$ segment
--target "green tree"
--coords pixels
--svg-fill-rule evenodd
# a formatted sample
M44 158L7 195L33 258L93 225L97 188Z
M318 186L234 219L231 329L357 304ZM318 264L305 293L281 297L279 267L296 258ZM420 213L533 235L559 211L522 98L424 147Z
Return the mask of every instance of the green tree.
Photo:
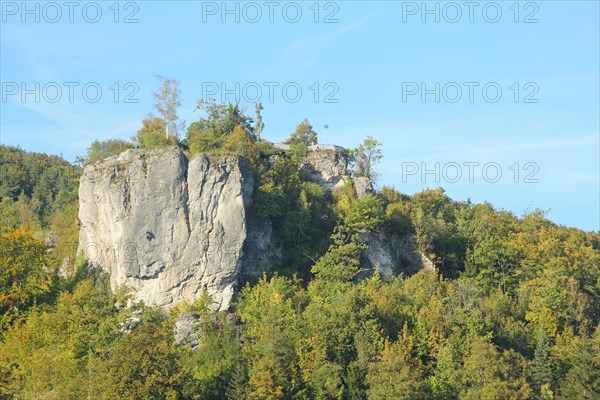
M318 400L339 399L343 398L344 389L342 377L342 367L333 363L325 362L315 368L312 372L310 380L311 397Z
M149 150L171 146L178 144L178 139L174 136L167 137L165 133L166 131L166 126L164 120L157 117L149 116L143 120L142 127L138 132L135 139L139 145L140 148Z
M376 182L377 174L374 169L375 165L381 161L382 157L382 152L381 150L382 144L372 137L368 136L354 151L355 172L356 177L368 177L372 182Z
M308 120L305 118L299 125L297 125L296 129L284 143L291 144L303 144L307 146L313 145L317 144L317 133L313 129L313 127Z
M412 221L410 217L410 213L407 206L404 202L396 202L387 205L385 210L386 216L386 224L389 231L400 235L412 232L413 230Z
M353 201L348 213L343 220L348 228L358 231L365 230L374 231L381 227L385 218L385 213L382 200L374 194L368 194Z
M119 300L110 290L109 284L98 276L94 278L84 278L70 291L70 285L64 285L68 288L61 294L55 307L34 308L29 311L27 318L14 325L4 334L0 344L0 398L98 398L96 385L103 381L97 375L98 363L110 354L111 346L119 335L117 321L118 313L116 304ZM111 377L105 376L108 382L112 382Z
M348 282L355 278L360 269L360 262L361 254L367 247L360 235L351 233L346 229L341 227L337 227L331 238L333 242L327 252L316 262L311 271L317 277L326 280L341 282Z
M394 344L386 343L379 360L371 365L367 377L367 381L369 385L368 394L368 399L379 400L383 400L406 399L406 400L429 399L429 395L427 386L423 378L417 361L412 358L409 347L407 348L408 343L402 341Z
M0 205L0 221L2 229L2 232L10 232L15 229L22 228L34 232L40 231L42 228L42 222L40 219L38 214L32 209L31 202L23 192L15 202L11 197L4 197Z
M13 319L33 305L48 298L56 284L56 277L55 272L56 262L48 255L46 245L42 242L33 238L31 233L20 228L13 231L0 234L0 329L5 327L13 321Z
M414 230L415 241L419 250L430 258L444 275L450 277L456 277L464 267L464 263L466 247L466 240L457 230L456 215L461 205L454 202L447 196L442 188L426 189L412 196L407 207L410 211L410 216Z
M229 381L227 385L226 392L226 396L228 400L234 400L245 399L247 394L248 377L245 363L240 362L233 366L233 370Z
M535 390L539 393L544 385L548 385L551 389L553 387L555 366L552 359L552 353L551 346L545 334L541 333L539 336L538 342L535 349L534 358L531 370L531 375Z
M261 138L261 134L264 129L265 125L263 121L261 110L262 112L263 108L263 107L261 103L256 103L255 106L256 120L254 128L254 133L256 137L260 142Z
M88 153L85 159L85 163L91 163L102 160L108 157L119 154L127 149L131 149L135 146L133 144L127 141L118 139L110 139L105 141L94 141L88 149Z
M180 355L175 345L172 330L173 326L165 321L161 311L150 311L149 319L143 322L128 334L122 335L111 349L109 358L105 361L100 362L97 368L97 382L95 398L102 399L177 399L182 397L184 379L180 375L179 361Z
M250 166L255 169L258 168L260 160L259 159L260 155L251 135L241 125L237 125L234 129L225 139L222 148L223 151L227 153L241 156L245 158Z
M436 350L436 365L430 380L432 390L434 399L458 399L460 391L462 387L462 367L465 338L458 329L457 332L451 335L449 338L441 340Z
M296 327L298 322L297 318L298 300L296 296L297 282L283 277L276 276L270 279L263 277L254 288L248 286L242 291L239 306L239 313L245 325L244 334L244 341L252 344L244 349L249 363L248 399L268 399L295 398L302 389L302 383L299 378L298 359L294 345L299 339Z
M583 399L588 400L600 398L600 327L596 327L594 334L590 337L584 337L578 338L572 346L569 356L571 366L564 378L559 382L558 394L557 398L566 400L569 399Z
M488 337L475 339L471 347L470 354L465 358L462 385L461 399L469 400L482 399L528 399L532 397L532 392L524 376L525 363L524 358L510 349L501 355Z
M202 320L199 327L202 336L200 345L197 350L188 350L179 364L181 371L192 379L185 379L186 386L184 392L186 398L196 398L217 400L223 399L223 394L227 392L227 398L234 398L244 393L248 381L246 365L244 358L242 345L237 327L228 320L225 315L205 311L202 315Z
M367 392L368 386L366 382L368 367L364 362L353 361L348 365L347 369L345 382L347 387L347 396L348 400L367 400Z
M221 147L224 140L224 138L219 136L214 130L204 128L201 122L192 122L187 129L187 136L186 143L189 149L191 155L199 153L208 153L213 152Z
M36 235L40 229L47 228L53 214L67 206L77 202L80 175L82 170L59 157L38 153L29 153L15 147L5 146L0 146L0 168L2 175L0 182L0 199L9 209L1 211L8 216L0 220L0 226L16 228L23 224L30 226ZM3 199L12 199L10 205Z
M263 218L270 218L276 235L286 249L282 263L282 267L277 270L282 274L291 276L296 273L302 278L308 278L310 269L316 258L327 250L329 240L335 221L332 210L330 198L322 186L312 182L305 181L300 173L298 163L290 157L277 157L274 165L256 174L256 187L254 195L254 211Z
M212 130L217 137L222 137L232 133L236 126L240 125L254 138L254 128L252 125L253 119L245 114L245 108L240 107L239 103L233 104L234 103L220 104L213 99L208 100L199 100L196 109L204 112L207 116L202 118L198 121L198 129L203 130L207 129Z
M156 110L162 118L164 125L166 138L172 136L179 140L179 133L184 129L185 121L180 121L177 112L181 104L180 97L181 93L179 88L180 82L175 79L165 77L161 75L156 76L160 83L160 87L153 95L156 100L154 106Z
M216 103L214 99L208 100L199 100L196 109L204 112L206 116L191 124L188 128L185 143L189 149L191 154L195 154L201 152L218 152L225 142L227 136L234 132L237 126L241 126L252 142L256 141L254 130L258 128L262 130L264 126L259 108L257 108L257 118L261 119L254 128L252 125L253 119L245 114L245 110L237 104L228 103L222 104Z

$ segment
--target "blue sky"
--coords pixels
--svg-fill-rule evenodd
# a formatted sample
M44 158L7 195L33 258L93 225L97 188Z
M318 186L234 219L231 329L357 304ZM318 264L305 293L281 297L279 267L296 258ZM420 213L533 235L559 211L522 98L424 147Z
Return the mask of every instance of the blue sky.
M183 102L180 114L189 124L200 116L194 110L197 100L210 94L220 100L227 89L252 111L257 98L264 104L265 139L283 141L306 116L321 134L326 123L325 142L353 148L370 134L383 143L384 159L378 168L380 185L388 184L409 195L428 187L442 186L456 200L486 201L519 214L537 208L548 210L550 220L592 231L600 229L600 164L599 3L595 1L476 2L467 7L464 2L339 1L331 2L206 2L194 1L78 2L72 7L60 2L28 2L26 11L21 2L1 2L1 142L31 150L63 155L69 161L85 153L92 140L134 136L146 114L153 111L152 92L157 89L156 73L180 79Z

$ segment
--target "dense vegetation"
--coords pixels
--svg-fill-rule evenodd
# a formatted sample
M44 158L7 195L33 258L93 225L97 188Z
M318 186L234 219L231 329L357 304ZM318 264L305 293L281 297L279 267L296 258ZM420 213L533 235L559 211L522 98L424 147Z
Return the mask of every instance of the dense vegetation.
M24 152L16 148L2 147L0 258L0 399L457 399L600 399L600 235L554 224L539 210L520 217L487 204L453 201L440 189L428 189L409 197L385 186L378 193L357 198L351 183L330 197L321 187L305 180L298 168L313 135L304 120L290 138L293 150L271 164L268 147L258 139L264 123L254 124L237 105L203 104L209 115L190 125L186 139L165 135L164 123L175 124L176 117L149 118L137 137L137 147L181 146L186 152L207 151L244 155L257 177L256 214L271 219L286 249L285 265L277 272L245 286L228 312L209 311L207 297L168 311L131 303L127 291L111 292L105 275L89 270L84 259L78 259L73 270L59 274L65 254L55 249L76 238L77 181L81 170L59 158ZM365 267L362 257L366 232L414 236L418 249L435 262L438 271L384 279L376 271L368 279L356 280ZM200 316L198 347L175 341L173 333L177 319L188 314ZM353 152L357 174L375 177L372 165L382 155L371 138ZM85 160L91 163L133 145L116 141L93 144Z
M384 186L377 196L354 197L351 186L328 199L319 189L302 180L293 167L282 165L269 184L287 184L285 209L273 209L274 216L285 226L286 215L306 223L280 229L304 246L329 249L310 265L312 273L294 279L295 265L288 265L287 278L276 274L244 288L229 313L214 313L205 308L206 300L167 313L140 305L125 308L127 293L111 294L104 276L88 271L81 259L76 273L66 279L57 274L60 261L35 234L52 228L47 214L30 216L31 207L16 207L19 201L31 202L43 195L52 200L45 209L57 213L63 197L42 192L36 185L53 175L31 173L33 187L4 184L18 179L10 172L3 177L2 188L12 186L10 197L3 197L3 212L14 216L2 219L0 266L0 308L2 323L0 350L0 398L93 398L304 399L498 399L598 398L599 390L600 337L599 320L600 235L555 225L537 211L520 218L487 205L451 201L440 188L406 196ZM420 273L410 277L382 278L377 274L356 284L354 278L359 272L364 245L358 233L370 230L413 232L419 247L439 265L439 273ZM173 340L173 325L179 313L201 314L201 345L194 350ZM3 161L9 154L18 167L8 171L26 171L25 164L47 158L3 147ZM318 244L300 237L320 237L331 229L331 239ZM47 170L69 167L60 158L52 158ZM133 329L122 328L132 315L140 321ZM321 223L323 214L335 223Z

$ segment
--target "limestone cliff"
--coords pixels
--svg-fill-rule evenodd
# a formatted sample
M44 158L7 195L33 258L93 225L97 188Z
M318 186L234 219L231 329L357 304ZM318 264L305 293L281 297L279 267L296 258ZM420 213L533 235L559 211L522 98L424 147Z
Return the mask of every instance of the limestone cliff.
M246 218L245 205L250 204L253 187L252 176L246 172L242 160L232 157L199 155L188 161L178 148L151 151L131 150L103 162L86 167L81 180L79 220L81 224L79 246L91 263L110 273L111 287L128 286L134 289L135 298L149 304L167 306L182 299L191 300L197 298L203 289L211 295L217 309L227 309L240 274L242 250L246 237Z
M162 306L169 306L181 300L194 301L205 290L211 295L214 309L227 309L240 283L260 277L264 272L273 271L281 262L284 249L277 239L270 220L260 218L251 210L254 178L240 157L197 155L190 160L176 147L152 151L131 150L86 167L80 181L79 249L93 266L109 272L112 289L124 286L132 288L134 299ZM384 275L415 270L427 266L414 248L411 237L395 238L380 232L365 235L369 247L365 254L366 262L373 268L377 265ZM306 178L321 185L329 192L341 188L350 176L347 166L347 156L342 148L309 151L302 168ZM359 197L373 191L370 180L358 177L354 182Z

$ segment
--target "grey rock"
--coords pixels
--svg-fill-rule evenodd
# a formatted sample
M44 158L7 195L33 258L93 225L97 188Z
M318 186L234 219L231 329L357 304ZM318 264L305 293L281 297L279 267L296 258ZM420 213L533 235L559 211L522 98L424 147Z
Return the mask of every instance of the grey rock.
M137 317L131 316L130 315L123 323L119 323L119 331L125 333L130 333L134 329L141 323L141 319Z
M242 281L254 281L261 277L264 272L271 272L282 262L283 256L283 251L274 234L272 225L270 220L266 220L259 218L252 213L247 213L247 235L242 258Z
M306 175L309 180L320 185L330 192L343 188L346 181L350 178L350 174L348 170L348 157L346 153L342 148L337 147L332 150L321 150L308 152L304 164L301 169Z
M174 338L177 343L189 346L193 349L197 349L200 344L200 329L199 325L201 321L201 317L194 314L186 314L179 317L175 320L174 331Z
M375 232L371 233L363 233L362 237L367 242L368 246L364 253L366 261L371 270L362 277L371 275L376 267L382 276L390 276L402 273L406 275L411 275L421 270L434 271L435 267L434 263L427 257L416 249L413 235L408 234L399 236L382 232Z
M368 194L374 194L375 192L372 183L370 179L366 177L356 177L353 179L354 187L355 191L358 198L362 197Z
M63 258L60 266L58 272L61 277L67 279L73 276L75 269L74 261L71 257L67 256Z
M235 290L241 266L242 249L246 236L246 222L245 207L251 204L253 183L242 160L234 157L198 155L189 161L178 148L150 151L130 150L120 155L86 167L81 180L79 193L80 203L79 218L81 222L79 248L94 267L100 268L109 273L112 289L123 286L132 287L135 300L167 307L181 300L194 301L205 289L212 297L214 309L223 310L228 307Z

